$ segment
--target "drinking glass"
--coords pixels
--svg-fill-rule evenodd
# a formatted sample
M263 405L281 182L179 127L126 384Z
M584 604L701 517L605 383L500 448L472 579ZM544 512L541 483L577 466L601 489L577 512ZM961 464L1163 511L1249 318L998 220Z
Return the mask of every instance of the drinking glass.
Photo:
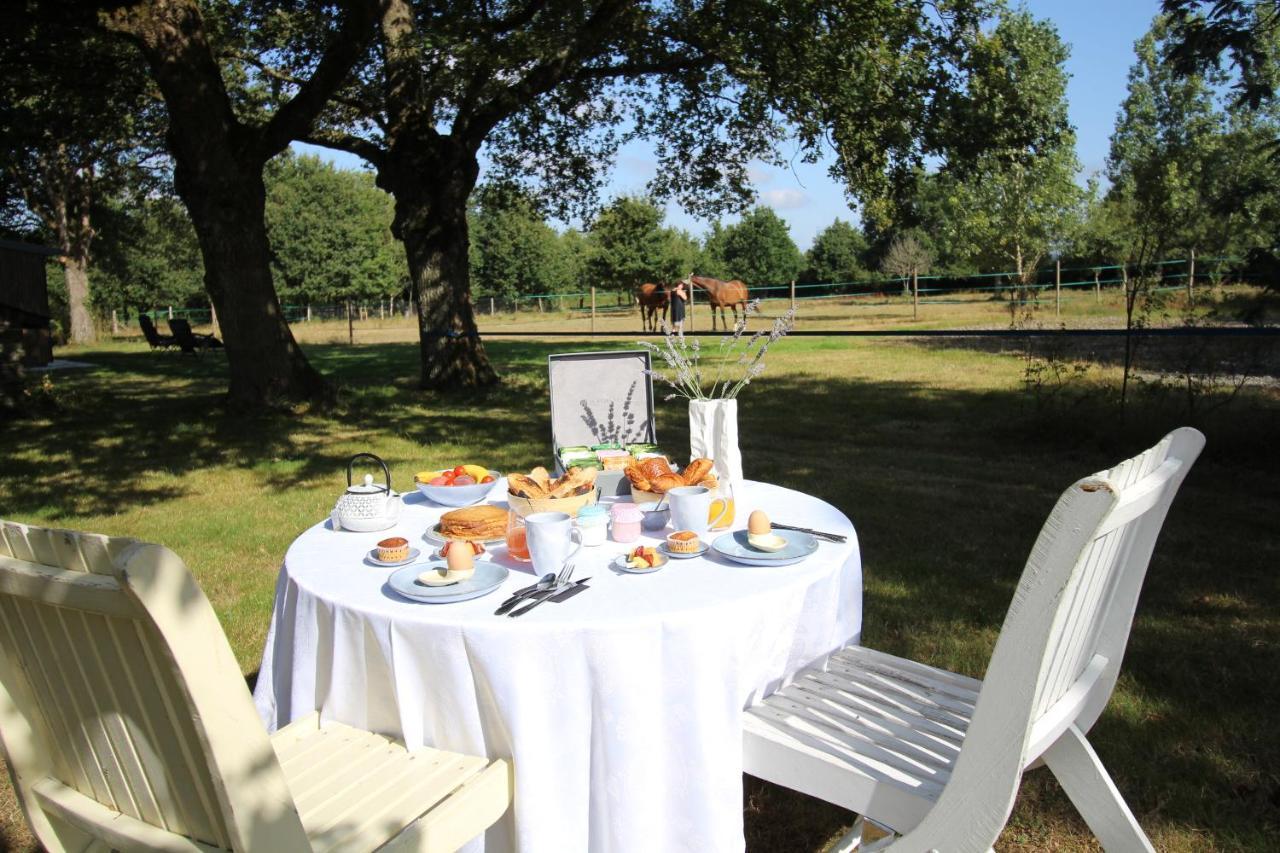
M708 517L708 528L712 531L718 531L728 529L734 521L735 507L734 492L730 482L726 480L721 482L718 493L713 499L710 506Z
M509 510L506 532L506 542L509 555L517 560L530 561L531 557L528 546L527 537L527 532L523 518L513 510Z

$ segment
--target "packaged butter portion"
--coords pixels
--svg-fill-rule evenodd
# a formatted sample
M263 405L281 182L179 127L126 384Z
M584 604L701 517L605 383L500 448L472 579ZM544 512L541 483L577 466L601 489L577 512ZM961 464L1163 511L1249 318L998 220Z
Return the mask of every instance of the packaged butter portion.
M627 445L625 449L635 458L641 458L642 454L659 454L658 445L653 443L632 443Z

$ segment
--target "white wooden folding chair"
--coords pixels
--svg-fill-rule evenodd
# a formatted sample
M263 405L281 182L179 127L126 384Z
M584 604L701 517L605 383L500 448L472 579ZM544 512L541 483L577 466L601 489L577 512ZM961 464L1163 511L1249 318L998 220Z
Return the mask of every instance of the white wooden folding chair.
M211 606L181 560L167 548L129 540L0 522L0 740L19 801L37 838L46 850L282 851L404 849L453 851L502 816L510 801L512 780L507 762L429 749L410 751L387 738L309 716L268 737L257 715L238 667Z
M801 671L790 684L745 711L744 766L748 773L850 809L861 817L839 849L854 849L864 818L893 833L864 848L960 853L988 850L1000 834L1013 807L1023 771L1040 761L1047 765L1107 851L1154 850L1085 736L1104 708L1115 686L1143 579L1169 505L1205 441L1196 429L1176 429L1147 452L1070 487L1057 502L1032 550L982 681L857 646L845 647Z

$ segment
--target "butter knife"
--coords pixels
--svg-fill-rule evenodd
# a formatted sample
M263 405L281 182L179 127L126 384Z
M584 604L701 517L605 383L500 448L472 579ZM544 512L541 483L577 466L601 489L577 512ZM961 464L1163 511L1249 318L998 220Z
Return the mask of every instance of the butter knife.
M528 603L524 606L507 614L509 618L518 617L528 612L546 601L561 602L565 601L587 588L585 583L591 578L585 578L570 583L567 589L562 589L550 595L540 596Z
M839 543L843 543L847 542L847 536L840 534L825 532L803 527L795 526L775 522L771 525L776 528L806 533L824 540Z

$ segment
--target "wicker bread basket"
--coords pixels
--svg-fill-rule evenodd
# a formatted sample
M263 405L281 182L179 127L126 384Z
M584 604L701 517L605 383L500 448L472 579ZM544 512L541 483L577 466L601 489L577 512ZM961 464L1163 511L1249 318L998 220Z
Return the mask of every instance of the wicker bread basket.
M576 517L580 509L585 506L596 503L599 493L598 489L594 489L582 495L559 498L527 498L508 493L507 498L509 506L521 517L540 512L558 511L567 513L572 517Z

